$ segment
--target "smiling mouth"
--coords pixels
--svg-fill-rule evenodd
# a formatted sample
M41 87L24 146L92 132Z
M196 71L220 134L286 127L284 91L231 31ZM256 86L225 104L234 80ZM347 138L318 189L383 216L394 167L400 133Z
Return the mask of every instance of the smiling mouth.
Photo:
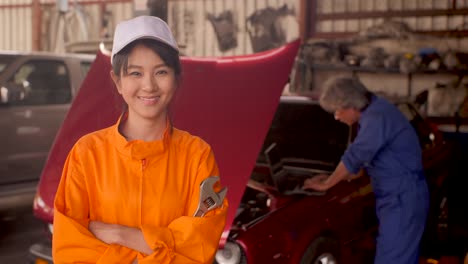
M145 101L150 101L148 102L159 100L160 96L138 96L138 99Z
M145 102L150 103L157 102L160 98L160 96L137 96L137 98Z

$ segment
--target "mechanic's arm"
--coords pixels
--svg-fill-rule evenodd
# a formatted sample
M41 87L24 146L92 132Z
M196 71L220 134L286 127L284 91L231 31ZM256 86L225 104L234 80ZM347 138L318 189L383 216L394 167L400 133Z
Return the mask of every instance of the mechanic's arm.
M65 164L63 174L56 194L54 206L54 228L52 250L54 263L131 263L137 256L137 252L119 245L114 244L110 245L103 242L94 236L88 228L89 220L89 210L88 195L84 178L79 172L79 163L75 152L72 150Z
M324 186L328 189L334 186L341 181L349 177L351 174L347 169L344 164L343 162L340 162L333 173L325 180L323 182Z
M391 127L383 114L378 113L369 114L365 119L360 120L360 125L361 127L355 140L347 149L343 155L340 162L335 170L330 177L323 175L319 175L305 181L303 189L312 189L320 191L325 191L332 187L344 179L349 178L355 178L351 175L358 175L365 172L360 172L366 163L371 163L376 154L380 150L385 146L391 131Z
M360 169L358 173L354 174L350 174L346 179L346 180L351 181L355 179L359 178L365 175L366 173L365 169Z
M330 176L326 175L318 175L312 178L305 180L303 188L306 189L311 189L319 191L325 191L329 189L337 184L341 181L350 177L351 173L347 170L343 162L340 162L333 172Z

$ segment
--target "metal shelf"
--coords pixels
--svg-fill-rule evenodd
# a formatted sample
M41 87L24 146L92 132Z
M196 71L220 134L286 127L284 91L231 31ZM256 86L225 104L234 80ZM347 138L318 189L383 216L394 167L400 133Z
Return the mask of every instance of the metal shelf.
M370 67L353 66L349 66L344 64L311 64L309 69L314 76L314 71L347 71L352 72L353 75L357 77L357 73L361 72L366 73L392 74L397 74L406 75L407 79L407 97L412 97L412 79L414 75L425 74L446 74L455 75L460 77L463 76L468 75L468 69L460 69L448 70L444 69L440 70L420 69L414 71L408 72L402 72L398 69L390 69Z

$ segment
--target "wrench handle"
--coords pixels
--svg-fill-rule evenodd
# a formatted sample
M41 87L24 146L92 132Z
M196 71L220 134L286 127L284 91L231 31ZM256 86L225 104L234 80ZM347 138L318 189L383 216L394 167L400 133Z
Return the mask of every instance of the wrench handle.
M203 210L199 209L198 209L196 213L195 212L194 217L203 217L204 215L204 214Z

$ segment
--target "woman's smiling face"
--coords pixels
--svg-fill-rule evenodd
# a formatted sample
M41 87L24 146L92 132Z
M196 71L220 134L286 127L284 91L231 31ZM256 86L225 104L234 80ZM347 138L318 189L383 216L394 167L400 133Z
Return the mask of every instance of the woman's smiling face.
M145 119L157 119L166 115L168 107L176 90L177 82L174 70L164 63L161 57L151 49L142 44L138 44L129 52L128 60L127 71L121 70L120 77L112 73L112 77L117 87L118 91L128 105L129 117L137 117Z

